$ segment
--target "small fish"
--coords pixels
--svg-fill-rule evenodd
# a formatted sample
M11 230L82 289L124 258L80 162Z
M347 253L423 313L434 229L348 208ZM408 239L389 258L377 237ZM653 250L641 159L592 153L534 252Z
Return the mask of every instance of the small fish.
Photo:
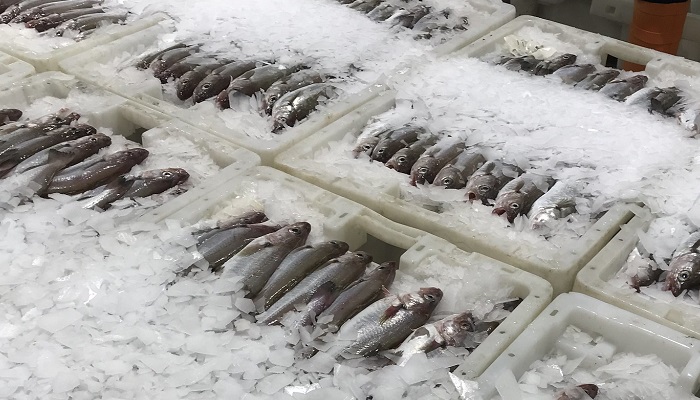
M184 73L176 82L176 92L179 99L184 101L193 96L196 87L211 73L222 66L223 64L219 62L211 62L213 63L200 65L189 71Z
M564 84L574 85L584 80L588 76L596 71L596 67L592 64L585 64L581 65L568 65L564 66L553 72L553 75L561 79Z
M389 168L393 169L401 173L408 174L410 173L413 166L425 151L436 143L438 139L436 136L430 136L419 140L407 147L400 149L384 164Z
M557 400L587 400L596 398L599 390L598 386L594 384L582 384L572 388L564 391L558 395Z
M149 64L149 67L155 77L156 77L178 62L194 54L198 48L197 46L187 46L185 47L175 47L163 52Z
M56 1L57 0L25 0L7 7L5 10L0 16L0 23L7 24L13 19L25 11L42 5Z
M529 72L533 71L540 61L534 57L529 55L525 56L512 58L508 60L502 64L506 69L513 71L522 71Z
M82 33L96 29L107 24L115 24L124 22L129 15L125 13L114 14L102 13L96 13L98 14L83 15L69 20L56 30L55 36L63 36L65 31L70 30L80 32Z
M266 90L262 100L262 108L266 114L271 115L274 104L284 95L295 90L314 84L323 82L323 78L318 72L307 70L302 70L285 77L274 83Z
M604 87L608 83L617 77L620 73L620 71L615 69L608 69L601 71L597 72L590 75L581 81L575 84L574 86L586 90L590 90L597 91Z
M337 286L334 282L328 281L323 284L317 289L309 300L305 307L296 317L291 326L293 328L299 328L303 326L308 326L313 324L317 316L330 306L338 296L342 289Z
M21 117L23 115L22 111L15 109L0 109L0 126L4 126L8 123L18 121Z
M0 136L0 154L12 146L24 142L44 136L53 131L62 128L78 119L79 115L71 112L64 117L58 116L55 118L48 116L45 121L50 122L19 124L18 126L26 125L27 126L12 130L9 124L2 128L8 128L5 135Z
M68 166L78 163L97 153L101 149L111 145L111 138L104 134L99 133L71 141L58 144L48 149L43 150L33 155L20 163L13 171L14 174L19 174L31 169L45 165L48 161L48 153L52 150L57 150L63 152L71 153L73 157L67 165Z
M356 0L347 6L361 12L367 13L371 11L375 8L382 3L382 0Z
M502 188L497 197L495 203L492 213L496 215L500 216L505 214L508 221L512 223L517 216L523 214L527 214L530 210L534 202L546 192L554 183L551 178L530 173L526 173L511 181Z
M237 61L225 65L214 70L198 84L194 90L193 98L195 103L202 102L210 98L218 95L228 87L232 81L248 71L253 70L256 66L256 61Z
M336 95L335 86L329 84L322 83L309 85L288 93L281 97L274 105L272 111L273 124L272 131L278 133L287 127L293 127L297 122L302 120L314 111L322 99L330 99Z
M243 225L249 225L261 223L267 221L268 219L264 212L255 211L251 211L240 215L231 217L217 222L216 226L199 230L192 233L192 235L197 241L199 245L208 238L224 230Z
M319 317L332 317L332 319L324 325L331 331L336 331L348 320L383 296L382 290L389 287L393 281L399 264L395 262L387 262L367 272L359 279L348 286L337 298Z
M475 322L470 312L467 312L459 314L453 315L431 324L425 325L413 332L397 349L395 354L401 357L396 365L404 366L413 355L420 353L428 353L439 348L445 348L449 346L456 347L461 346L469 333L475 331Z
M445 165L436 176L434 180L434 185L443 187L446 189L460 189L465 187L469 177L475 173L486 161L482 154L464 151Z
M386 129L385 130L379 131L372 135L359 139L357 144L352 152L354 158L358 158L363 153L370 157L373 151L382 139L386 138L390 134L391 130Z
M161 50L149 54L145 56L142 56L140 60L135 66L138 69L144 70L148 68L156 59L160 59L164 54L176 49L180 49L188 47L188 45L181 43L177 43L173 45Z
M681 101L682 97L680 89L672 87L660 89L650 100L649 111L671 116L673 115L673 112L669 113L668 111Z
M618 101L624 101L627 97L640 90L645 86L648 80L648 77L641 75L636 75L626 79L615 79L606 84L600 91L600 92L609 97Z
M394 26L401 26L409 29L413 29L420 20L430 14L431 8L427 6L421 5L416 7L409 10L401 9L397 11L392 15L386 21Z
M196 54L187 57L177 62L161 72L153 75L160 80L162 84L166 84L171 78L178 79L187 73L192 71L196 68L206 64L217 65L215 60Z
M383 3L378 6L371 11L367 14L368 18L376 22L386 21L389 18L397 11L398 7L389 3Z
M245 289L249 292L249 296L255 296L262 288L287 255L297 248L304 245L311 230L311 225L305 221L286 226L279 230L254 240L230 259L223 264L222 268L224 277L240 276Z
M416 162L412 167L410 172L411 178L410 184L414 186L418 184L432 184L435 178L439 172L448 162L456 157L463 152L466 147L464 142L459 141L451 143L438 143L426 151Z
M12 6L21 2L23 0L0 0L0 13L4 12L6 9Z
M124 198L132 198L147 197L152 195L161 193L169 189L185 182L190 176L186 170L179 168L167 168L141 172L130 177L133 181L133 183L128 191L125 193Z
M61 1L36 7L26 11L14 18L11 22L14 23L24 23L54 14L59 14L79 9L90 8L97 4L101 4L104 0L71 0L69 1Z
M67 11L62 13L49 15L36 19L25 22L25 27L34 29L38 32L44 32L48 30L59 26L67 21L80 17L96 14L100 14L104 13L104 10L99 8L84 8L71 11Z
M423 127L412 124L407 124L399 128L391 130L380 140L374 148L371 154L371 160L384 163L388 162L395 153L417 141L419 136L423 135L428 131Z
M481 200L484 205L489 205L488 201L496 198L500 190L509 182L523 172L521 169L515 166L503 163L499 161L489 161L480 167L467 181L466 187L467 191L466 196L469 201Z
M563 218L571 214L576 212L576 198L577 192L575 187L562 181L558 181L543 195L534 202L528 214L532 228L536 229L546 225L549 221Z
M0 127L0 142L5 142L8 135L22 129L34 129L46 132L55 129L60 126L69 124L79 119L80 115L67 109L63 109L56 113L47 115L30 121L10 123Z
M700 254L698 250L700 247L700 231L690 235L688 239L681 244L675 251L672 259L669 265L670 271L666 280L666 286L672 293L677 298L684 290L697 288L700 284Z
M282 317L288 312L294 309L295 305L308 303L309 300L318 289L322 285L329 281L334 283L337 288L341 290L360 277L365 270L366 266L372 261L372 256L364 252L361 251L357 252L349 253L329 261L324 265L309 275L272 305L268 310L258 316L257 323L266 324L273 324L279 322Z
M236 96L241 95L249 97L260 91L265 91L275 82L299 70L299 66L290 66L274 64L261 66L248 71L231 80L229 86L217 95L216 102L217 106L222 109L230 108L230 96Z
M300 247L291 252L282 262L272 275L267 282L254 299L254 303L263 303L264 309L268 309L278 300L307 276L332 259L339 257L344 254L349 250L349 245L345 242L333 240Z
M567 53L554 58L553 59L540 61L534 68L534 74L538 76L542 76L551 74L563 67L569 65L576 63L577 55Z

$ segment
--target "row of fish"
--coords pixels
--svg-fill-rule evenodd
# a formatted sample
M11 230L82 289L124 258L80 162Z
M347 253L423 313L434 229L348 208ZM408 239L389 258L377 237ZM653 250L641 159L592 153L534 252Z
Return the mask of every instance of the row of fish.
M594 64L576 64L577 55L568 53L545 60L539 60L530 55L517 57L503 57L497 62L506 68L515 71L523 71L536 75L542 76L551 74L558 77L565 83L586 90L599 91L610 98L630 104L638 104L646 106L649 112L653 112L678 119L683 126L696 133L700 133L700 108L692 104L688 99L689 95L677 87L657 88L645 88L648 81L648 76L639 74L624 78L619 77L621 71L616 69L605 69L598 71Z
M368 17L374 21L387 23L395 27L401 27L421 32L414 37L418 39L428 39L434 36L434 33L460 32L468 29L469 22L467 16L459 15L449 8L438 10L425 4L421 0L412 2L405 0L390 1L384 0L338 0L339 3L344 4L353 9L367 14Z
M411 355L449 346L460 346L468 334L490 334L500 322L479 322L468 312L457 314L431 324L426 324L443 296L441 289L432 287L397 295L390 294L387 289L393 282L398 266L397 262L387 262L380 265L372 264L373 256L363 251L349 252L349 244L335 240L306 244L311 228L307 221L281 226L270 223L263 212L251 212L219 223L215 227L194 232L198 251L205 263L193 265L179 272L180 277L193 273L202 268L208 268L227 277L239 277L244 290L260 312L256 317L259 324L280 324L294 328L309 326L320 328L329 335L337 331L337 342L326 352L337 356L369 356L385 350L397 348L391 355L400 363L406 362ZM298 349L300 357L310 357L317 351L313 348ZM511 312L521 300L517 300L503 306Z
M184 101L191 98L195 104L213 98L219 109L236 108L239 101L244 100L247 106L251 96L260 94L260 114L272 116L273 123L272 132L279 132L287 127L291 127L311 114L321 102L336 96L335 86L327 82L328 77L320 73L307 69L303 64L285 65L251 60L237 61L221 59L213 55L200 53L198 45L177 44L168 48L141 57L136 66L140 69L148 69L164 84L171 80L175 80L176 92L179 99Z
M518 215L527 215L535 228L553 219L563 218L575 212L576 191L574 187L563 182L556 182L551 178L532 173L526 173L516 166L497 160L488 160L475 149L467 146L464 141L449 137L441 139L431 134L423 127L412 124L407 124L398 128L390 128L379 131L368 137L360 137L352 153L356 158L363 154L369 157L371 161L383 163L389 168L405 174L410 174L410 183L414 186L418 184L430 184L447 189L466 189L465 197L469 202L481 200L484 205L494 205L493 215L504 215L512 223Z
M11 23L23 23L26 28L34 29L39 32L43 32L56 28L54 32L55 36L64 36L66 31L73 31L77 33L76 39L84 38L98 28L105 25L123 23L127 17L127 13L109 13L101 7L103 0L0 0L0 23L6 24Z
M0 129L0 179L18 175L28 180L27 187L34 193L44 196L54 193L78 195L80 200L85 200L85 208L106 210L114 202L120 199L146 197L161 193L186 181L190 176L185 170L178 168L147 171L129 175L129 171L148 157L149 152L142 148L134 148L109 154L99 152L112 144L111 138L89 125L78 123L79 114L66 109L33 120L21 121L22 111L14 109L2 109L0 113L0 120L4 121Z

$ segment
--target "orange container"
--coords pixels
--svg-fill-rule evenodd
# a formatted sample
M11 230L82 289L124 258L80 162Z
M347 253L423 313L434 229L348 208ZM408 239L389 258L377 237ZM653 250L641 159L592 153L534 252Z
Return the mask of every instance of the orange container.
M642 0L635 0L633 19L630 27L629 38L630 43L653 49L670 54L676 54L683 31L690 4L689 0L681 2L667 3L653 2ZM644 66L626 62L622 64L624 69L634 71L642 71Z

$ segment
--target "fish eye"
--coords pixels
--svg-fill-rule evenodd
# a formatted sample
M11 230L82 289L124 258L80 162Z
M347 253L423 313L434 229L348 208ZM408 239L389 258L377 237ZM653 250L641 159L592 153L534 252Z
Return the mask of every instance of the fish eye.
M301 233L301 230L299 228L295 227L294 227L290 229L289 228L289 232L293 233L293 234L297 235Z
M511 209L515 209L516 210L520 208L520 205L517 203L512 203L510 206Z
M211 85L208 83L206 83L201 87L206 90L207 89L209 89Z
M366 144L362 146L363 150L369 150L373 147L369 144Z
M362 253L356 253L355 256L359 258L363 258L366 256Z
M684 281L690 278L690 273L687 271L682 271L678 276L679 280Z
M468 323L464 322L460 325L460 328L465 330L470 328L470 325Z
M442 182L444 185L448 186L452 184L453 182L451 178L444 178Z
M481 194L485 194L486 193L490 190L489 186L483 185L481 186L479 186L478 189Z
M166 171L162 173L162 176L166 178L170 178L174 175L171 172L167 171Z
M97 138L93 137L92 136L89 140L92 142L96 142L97 140Z
M276 96L271 96L268 100L269 103L273 103L276 102L277 98Z
M427 294L426 296L425 294L425 298L429 301L433 301L435 300L435 296L431 294Z
M406 158L405 156L401 156L397 158L397 161L400 163L404 163L406 162Z
M422 167L418 169L418 171L419 173L424 174L428 172L428 168L426 167Z

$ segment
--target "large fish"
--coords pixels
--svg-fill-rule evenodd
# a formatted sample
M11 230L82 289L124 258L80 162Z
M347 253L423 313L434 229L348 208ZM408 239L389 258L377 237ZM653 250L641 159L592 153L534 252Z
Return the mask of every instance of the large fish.
M565 66L573 64L576 62L577 57L576 55L567 53L554 58L553 59L540 61L535 67L533 71L535 75L541 76L548 75L553 73L559 69Z
M469 201L481 200L483 204L488 205L488 201L496 198L500 190L509 182L519 175L523 171L519 168L499 161L489 161L483 165L473 174L469 178L466 185L466 196Z
M272 305L307 276L332 259L339 257L348 251L349 246L346 242L332 240L332 241L317 243L300 247L291 252L274 272L267 282L254 299L254 303L262 303L265 310L269 309Z
M428 131L424 128L413 124L407 124L399 128L391 130L377 143L372 152L371 155L372 160L384 163L388 162L395 153L417 141L419 136L424 134Z
M648 80L648 77L641 75L637 75L624 79L616 79L609 82L599 91L609 97L618 101L624 101L627 97L644 88Z
M255 296L263 287L267 281L288 254L298 247L303 246L311 230L311 225L305 221L286 226L277 231L256 239L251 242L234 256L222 265L224 277L239 276L249 296Z
M135 148L110 154L96 160L89 160L69 168L54 177L48 188L47 193L77 194L95 189L117 177L130 171L134 166L139 164L145 160L149 154L147 150L140 148Z
M229 86L218 94L216 100L216 104L222 109L230 108L230 96L251 96L260 91L265 91L274 83L280 79L289 75L299 70L299 66L290 66L274 64L257 67L257 68L250 70L231 80Z
M111 144L111 138L103 133L98 133L89 136L56 145L48 149L38 152L20 163L13 171L14 174L18 174L34 168L42 166L48 162L48 153L52 150L56 150L69 153L74 156L70 161L67 166L73 165L82 161L93 155L98 153L100 149L107 147Z
M218 95L228 87L233 79L235 79L247 72L256 68L256 61L236 61L228 64L214 70L197 85L193 93L195 103L201 102Z
M670 271L666 279L666 286L676 298L687 289L693 289L700 286L700 253L698 249L700 248L700 232L695 232L688 237L675 251L669 267Z
M540 197L553 185L554 181L549 177L544 176L531 173L526 173L511 181L502 188L496 199L492 213L499 216L505 215L509 222L513 222L518 215L527 214L530 210L534 202Z
M15 109L0 109L0 126L3 126L11 122L14 122L19 120L23 114L21 110Z
M413 355L421 353L429 353L439 348L454 347L462 346L468 334L475 331L475 322L470 312L464 312L464 313L453 315L433 323L425 325L415 331L396 349L395 354L401 357L396 363L401 366L405 365Z
M416 162L426 150L434 145L438 140L437 136L428 136L430 137L423 138L415 142L409 146L401 149L394 154L385 164L389 168L393 169L401 173L408 174L410 173L413 166Z
M306 86L288 93L281 97L274 105L272 111L273 124L272 131L277 133L287 127L291 127L308 116L319 104L322 99L330 99L336 95L335 86L328 84L320 83Z
M553 75L556 76L562 80L562 82L567 84L572 85L576 84L582 81L588 76L596 71L596 67L592 64L585 64L581 65L570 65L564 66L553 72Z
M477 171L487 160L479 153L470 152L464 151L445 165L436 176L434 180L434 185L443 187L446 189L460 189L465 187L469 177Z
M272 305L268 310L258 316L258 322L264 324L273 324L279 322L286 313L294 309L297 304L306 304L314 295L319 288L328 282L333 282L336 288L342 290L362 275L366 267L372 260L372 256L362 251L347 254L331 260L321 267L309 275Z
M323 82L323 77L317 72L309 70L303 70L292 74L274 83L266 90L262 100L262 108L266 114L271 115L274 104L285 94L309 85Z
M558 181L543 195L535 201L527 215L530 220L532 228L536 229L546 225L549 221L563 218L571 214L576 212L576 199L577 193L576 188L572 185L562 181Z
M598 91L603 87L609 82L616 78L620 73L620 71L615 69L609 69L601 71L589 75L585 78L579 82L573 86L588 90Z

